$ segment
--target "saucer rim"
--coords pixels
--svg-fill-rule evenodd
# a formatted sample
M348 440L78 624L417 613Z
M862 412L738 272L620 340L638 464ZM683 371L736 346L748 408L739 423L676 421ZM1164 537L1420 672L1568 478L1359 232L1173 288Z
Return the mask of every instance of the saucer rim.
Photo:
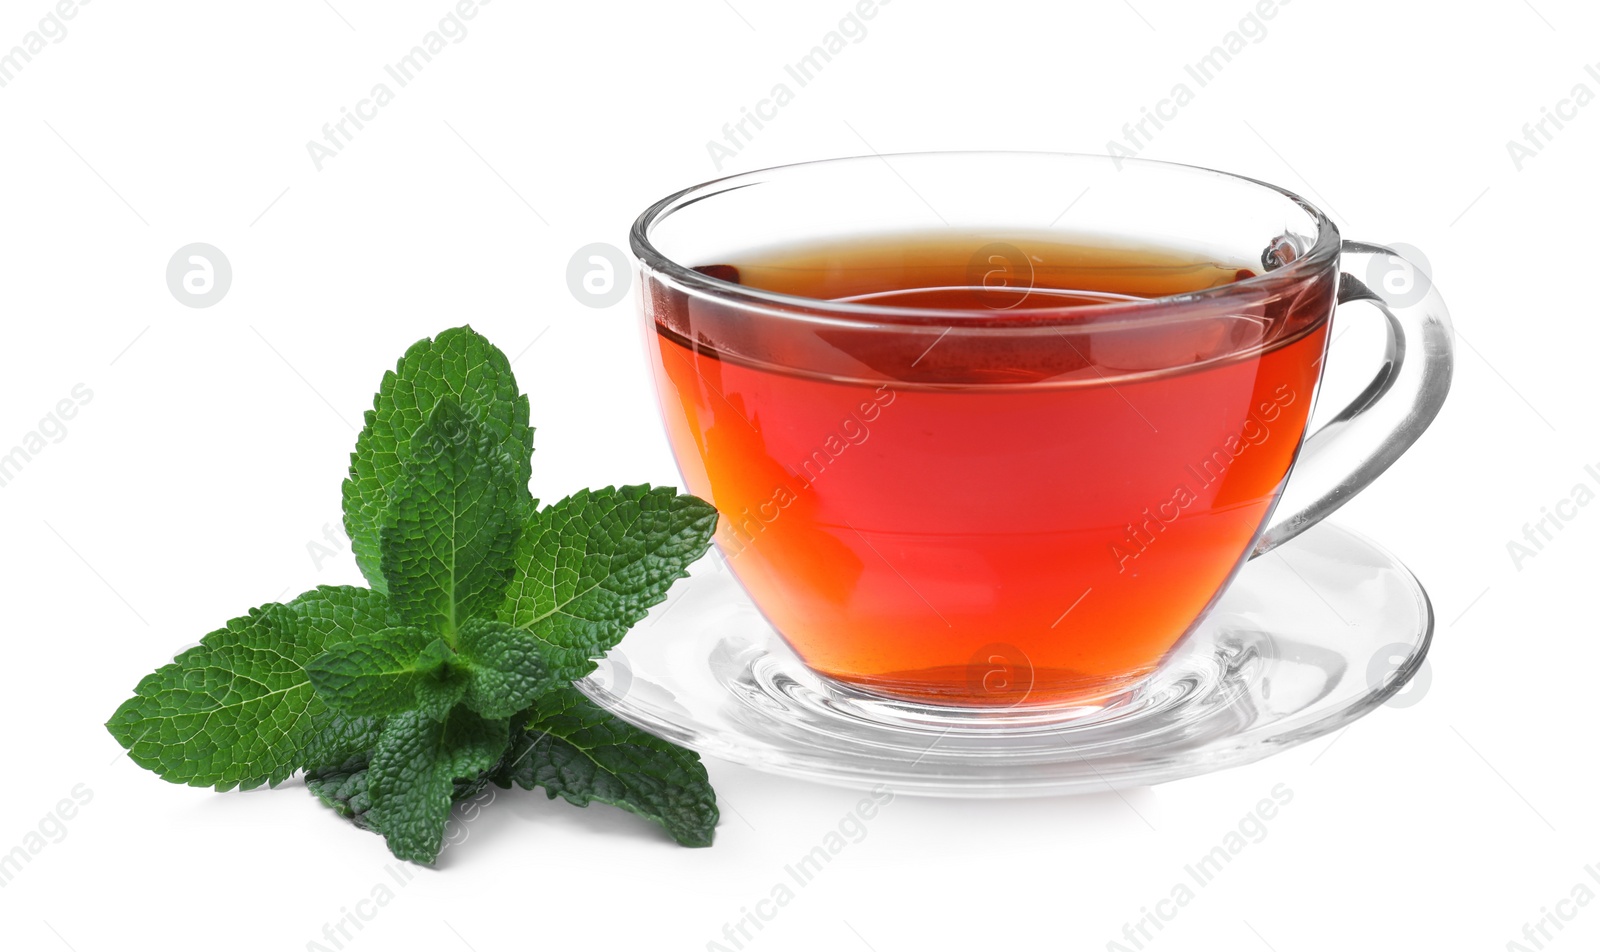
M1382 685L1374 687L1305 724L1243 744L1227 745L1253 728L1219 738L1203 760L1182 760L1163 765L1155 761L1162 747L1145 752L1147 757L1108 773L1081 757L1093 774L1068 778L1057 776L988 778L932 772L910 773L921 762L886 757L876 762L856 763L812 755L797 744L788 751L737 743L737 731L723 730L713 734L700 733L622 703L589 676L574 685L599 706L628 723L713 758L768 773L856 791L888 784L897 794L954 799L996 799L1072 795L1149 787L1251 764L1345 728L1379 708L1405 688L1426 663L1436 633L1437 617L1425 586L1405 561L1364 533L1329 520L1316 525L1282 547L1291 551L1306 538L1334 531L1378 554L1403 581L1416 601L1418 620L1413 650ZM1238 585L1248 570L1248 561L1228 587ZM1071 755L1071 745L1060 745L1058 752ZM928 732L936 741L942 735Z

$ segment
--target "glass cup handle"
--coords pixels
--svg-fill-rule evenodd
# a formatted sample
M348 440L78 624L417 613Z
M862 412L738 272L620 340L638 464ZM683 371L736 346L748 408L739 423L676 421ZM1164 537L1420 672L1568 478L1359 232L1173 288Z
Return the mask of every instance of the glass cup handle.
M1453 334L1447 308L1428 276L1396 252L1381 246L1346 240L1342 245L1338 303L1369 301L1386 319L1389 338L1384 360L1373 380L1349 405L1305 439L1275 511L1274 521L1263 533L1251 557L1259 556L1290 540L1339 508L1390 466L1417 439L1437 415L1449 390L1453 366ZM1371 274L1379 258L1404 261L1414 277L1411 289L1398 293L1382 287L1371 288L1351 273Z

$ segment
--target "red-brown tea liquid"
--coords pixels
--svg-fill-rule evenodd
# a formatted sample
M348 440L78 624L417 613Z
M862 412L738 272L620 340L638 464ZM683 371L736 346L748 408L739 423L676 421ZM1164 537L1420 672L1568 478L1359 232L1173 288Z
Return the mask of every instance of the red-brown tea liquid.
M650 278L645 285L651 347L667 432L689 490L713 502L722 514L716 540L733 571L777 630L815 671L880 693L956 704L999 705L1086 699L1116 692L1152 671L1225 587L1261 531L1297 451L1313 401L1335 288L1330 274L1254 282L1259 292L1164 304L1112 320L1083 311L1082 323L1038 310L1193 292L1256 276L1262 263L1218 262L1182 250L1111 248L1028 235L902 235L763 253L698 269L742 285L806 297L951 311L951 316L874 323L833 315L818 323L763 316L705 294L689 294Z

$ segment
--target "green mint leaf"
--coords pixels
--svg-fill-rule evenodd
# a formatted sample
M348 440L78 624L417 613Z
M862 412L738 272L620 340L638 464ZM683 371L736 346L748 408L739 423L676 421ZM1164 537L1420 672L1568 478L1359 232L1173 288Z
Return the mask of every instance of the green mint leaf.
M356 635L363 627L388 618L382 597L360 589L318 588L288 605L268 604L230 622L140 682L134 696L118 708L106 725L133 761L172 782L227 789L275 785L304 765L307 746L330 727L328 712L311 687L302 667L329 645Z
M492 613L504 598L521 529L522 501L526 493L526 481L495 435L472 420L453 398L444 397L436 404L427 421L413 437L400 479L395 484L380 536L382 566L392 605L406 624L439 633L452 640L460 624L477 615Z
M664 599L670 586L708 549L717 518L716 510L704 501L668 488L632 486L580 492L533 514L519 542L512 581L498 618L537 637L554 675L566 681L582 678L596 667L594 660L608 652L651 607Z
M509 745L509 721L485 719L458 707L442 722L416 711L388 718L369 765L366 786L371 805L369 817L398 858L426 864L434 863L441 847L458 779L471 780L498 764Z
M451 710L467 693L470 674L467 666L443 640L436 639L424 652L423 661L430 666L430 675L417 683L416 704L419 710L435 720L444 720Z
M394 626L397 622L387 599L381 594L369 589L351 586L320 586L297 597L289 604L301 618L311 638L320 638L325 649L356 636Z
M336 766L358 756L364 757L376 744L381 731L382 718L346 715L330 709L323 712L305 741L302 760L308 771Z
M530 634L502 622L486 619L474 619L462 627L459 639L460 656L469 666L470 673L464 700L469 708L488 718L507 718L529 707L539 695L560 683L551 674L541 655L539 641Z
M367 788L368 772L368 755L363 752L335 765L306 771L305 782L308 790L324 804L363 829L372 830L373 826L369 817L371 803Z
M505 760L490 778L502 787L544 788L552 800L558 795L580 808L595 800L617 806L660 824L681 846L702 847L712 843L719 816L715 796L698 755L627 724L592 703L575 688L563 687L541 697L534 705L525 729L517 733Z
M448 664L448 659L424 653L436 639L433 635L420 629L399 627L387 629L356 637L330 648L305 666L306 673L314 689L330 708L345 715L382 716L400 713L417 707L418 684L433 677L440 665Z
M307 789L324 804L361 829L378 832L370 814L371 800L367 787L369 772L369 755L364 753L352 757L336 765L306 772ZM452 788L452 804L476 798L489 783L490 773L484 772L471 779L457 779Z
M321 587L296 599L292 605L314 632L323 636L325 647L332 647L363 634L394 627L396 620L385 596L372 590L354 587ZM381 727L381 718L347 715L328 709L316 717L304 750L304 765L308 768L337 765L357 755L364 755L375 746Z
M411 456L413 438L442 398L452 398L498 442L506 446L525 508L532 508L527 496L533 441L527 397L520 395L508 359L499 349L469 327L458 327L412 345L393 371L385 374L351 458L350 474L343 486L345 525L360 569L375 591L388 592L388 583L382 570L380 535L387 518L392 492L400 481L405 461Z
M372 590L349 586L323 586L301 595L291 603L312 637L321 637L325 649L367 633L391 627L396 623L386 597ZM370 751L376 743L381 725L381 720L367 717L350 717L329 709L314 712L303 750L303 766L310 767L340 763L357 754Z

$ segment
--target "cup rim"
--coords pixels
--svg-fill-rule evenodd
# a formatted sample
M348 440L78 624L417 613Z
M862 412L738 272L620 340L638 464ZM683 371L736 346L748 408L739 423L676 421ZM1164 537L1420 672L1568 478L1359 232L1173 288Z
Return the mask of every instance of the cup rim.
M1174 320L1194 319L1193 311L1173 305L1202 305L1235 296L1269 294L1296 286L1305 277L1336 263L1342 241L1336 225L1322 210L1293 191L1250 177L1192 164L1098 154L1023 150L937 150L916 152L860 154L778 165L716 178L674 192L647 207L634 222L629 233L631 252L644 267L668 278L683 291L725 302L732 301L775 318L848 326L958 324L964 332L1046 328L1092 322L1098 325L1134 317L1147 325L1161 322L1155 311L1169 311ZM1030 308L1024 311L1001 311L980 307L961 309L900 306L812 298L746 286L707 275L662 253L649 238L652 228L670 214L699 201L759 183L767 175L810 166L902 158L920 159L957 156L1038 156L1130 164L1205 173L1271 191L1297 205L1316 225L1316 238L1308 250L1285 266L1242 280L1207 289L1136 300Z

